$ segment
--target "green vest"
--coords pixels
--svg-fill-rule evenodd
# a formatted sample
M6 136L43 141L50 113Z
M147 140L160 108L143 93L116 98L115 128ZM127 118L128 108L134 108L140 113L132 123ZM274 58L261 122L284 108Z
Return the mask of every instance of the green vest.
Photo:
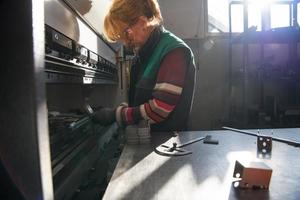
M159 42L156 46L153 52L153 53L146 64L146 66L143 66L143 70L144 68L145 70L142 76L142 79L156 79L156 76L159 70L161 62L165 55L172 50L179 47L186 48L189 55L191 59L191 61L194 65L194 59L193 54L190 48L179 38L170 32L164 29Z
M181 48L185 49L185 58L187 62L187 70L186 74L185 81L180 99L175 108L170 114L167 119L160 123L151 125L151 131L187 130L187 123L192 104L194 91L195 80L195 66L193 54L190 48L179 38L165 29L161 29L162 32L160 34L157 43L153 39L154 43L149 43L155 45L152 50L150 46L150 48L145 50L143 55L140 58L138 64L135 64L134 71L131 75L130 87L129 94L129 102L130 106L138 106L148 101L153 98L152 95L157 79L157 76L160 69L161 63L166 55L172 50L177 48Z

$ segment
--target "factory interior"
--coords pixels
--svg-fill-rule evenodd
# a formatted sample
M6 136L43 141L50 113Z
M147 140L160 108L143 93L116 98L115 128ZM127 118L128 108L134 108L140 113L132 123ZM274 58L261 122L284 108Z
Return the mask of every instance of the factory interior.
M118 109L123 102L128 102L131 79L136 53L120 42L111 42L105 37L104 20L112 2L121 0L24 0L20 1L0 1L2 22L1 35L1 79L0 102L0 200L94 200L98 199L111 200L167 200L171 199L186 200L300 200L300 194L300 0L157 0L163 20L162 26L182 40L193 53L195 78L193 96L186 130L154 131L150 122L121 126L117 121L108 125L98 124L86 110L87 104L95 111L104 108ZM147 3L153 0L139 0Z

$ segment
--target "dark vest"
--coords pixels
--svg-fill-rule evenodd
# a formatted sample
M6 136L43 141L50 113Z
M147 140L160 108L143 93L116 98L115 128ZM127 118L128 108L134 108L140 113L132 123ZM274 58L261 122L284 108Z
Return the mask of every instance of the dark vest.
M187 70L185 80L185 82L180 99L174 110L170 113L167 119L160 123L151 125L151 131L165 131L186 130L188 119L190 112L193 98L195 81L195 65L192 51L182 40L162 27L157 27L152 33L146 43L140 50L131 69L130 79L129 100L129 106L138 106L147 102L153 98L152 93L155 86L158 72L162 61L165 55L176 48L181 48L185 49L185 56L187 64Z

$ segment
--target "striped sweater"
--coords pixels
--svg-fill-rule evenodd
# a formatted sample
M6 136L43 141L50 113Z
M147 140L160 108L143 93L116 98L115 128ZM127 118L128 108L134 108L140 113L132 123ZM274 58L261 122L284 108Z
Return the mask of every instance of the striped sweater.
M179 103L185 86L186 87L188 68L191 62L191 58L187 56L187 49L185 45L178 45L175 40L173 47L166 51L166 46L169 44L165 44L161 40L162 37L168 37L170 35L162 36L162 29L158 29L152 34L144 46L140 51L140 62L138 62L133 66L131 74L131 83L129 97L129 106L124 104L120 105L117 109L116 116L118 124L125 125L134 124L141 120L147 120L151 124L155 124L159 125L166 121L170 118L171 113L175 110ZM159 56L159 65L153 63L153 66L148 65ZM163 46L162 48L158 48L158 46ZM190 104L192 102L186 102Z

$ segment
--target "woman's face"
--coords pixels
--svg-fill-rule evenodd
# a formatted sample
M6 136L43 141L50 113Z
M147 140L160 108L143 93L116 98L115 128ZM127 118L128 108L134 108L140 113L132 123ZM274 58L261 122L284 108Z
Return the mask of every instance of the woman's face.
M151 32L151 29L149 29L147 17L142 16L138 18L136 22L131 24L131 25L124 26L123 36L122 34L120 41L122 44L128 48L137 50L145 43L149 36Z

